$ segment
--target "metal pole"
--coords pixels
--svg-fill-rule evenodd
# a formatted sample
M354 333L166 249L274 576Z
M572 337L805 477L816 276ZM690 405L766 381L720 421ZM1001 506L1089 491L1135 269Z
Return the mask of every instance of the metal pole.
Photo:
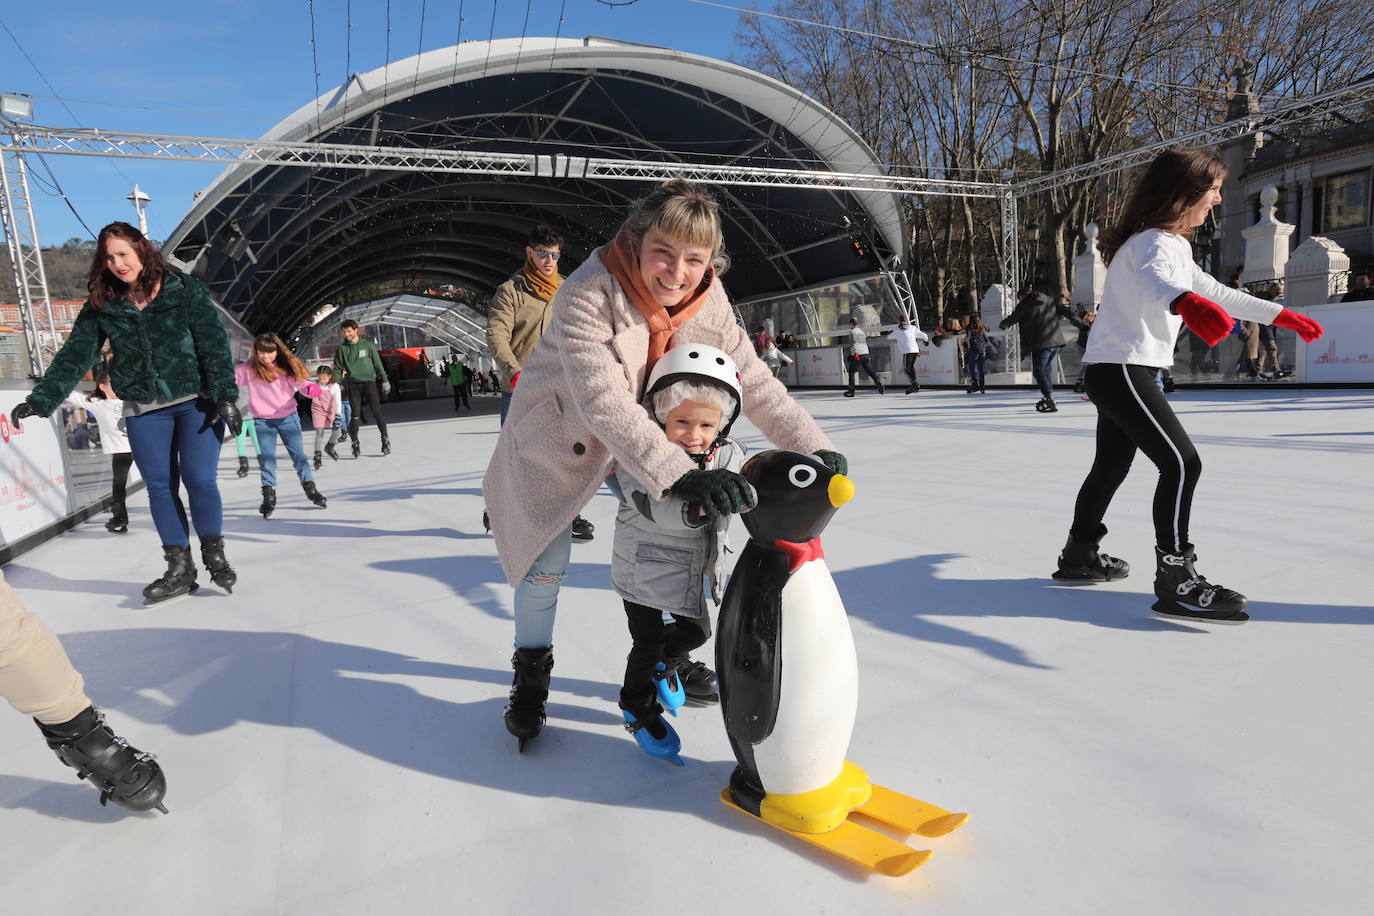
M0 221L3 225L11 259L30 361L31 377L40 378L57 347L58 338L52 318L51 303L34 213L32 207L23 152L5 151L0 157ZM48 336L46 342L42 339L44 329Z

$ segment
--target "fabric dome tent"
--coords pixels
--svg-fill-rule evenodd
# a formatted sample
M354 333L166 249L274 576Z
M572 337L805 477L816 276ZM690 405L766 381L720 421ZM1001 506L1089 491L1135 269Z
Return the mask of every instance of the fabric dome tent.
M263 139L702 163L881 174L873 154L852 129L823 106L778 81L734 64L666 49L601 39L524 38L477 42L431 51L364 74L296 111ZM205 280L218 300L251 330L292 330L322 303L362 283L413 277L490 292L518 268L526 231L537 222L549 223L565 235L565 273L612 236L632 201L649 187L644 181L248 164L231 167L206 189L167 241L167 249ZM905 254L905 229L893 197L879 192L717 185L732 266L723 280L737 300L809 288L833 279L874 274Z

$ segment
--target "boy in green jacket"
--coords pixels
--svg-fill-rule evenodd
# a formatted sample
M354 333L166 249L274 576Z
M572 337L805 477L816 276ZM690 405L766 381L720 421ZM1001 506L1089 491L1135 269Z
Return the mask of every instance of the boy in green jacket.
M391 451L387 428L381 407L381 398L390 392L390 384L374 343L362 336L358 322L348 318L341 325L344 343L340 345L334 357L334 366L338 369L350 403L352 417L348 431L352 444L352 456L358 458L361 450L358 433L363 400L367 402L380 432L382 455L388 455Z

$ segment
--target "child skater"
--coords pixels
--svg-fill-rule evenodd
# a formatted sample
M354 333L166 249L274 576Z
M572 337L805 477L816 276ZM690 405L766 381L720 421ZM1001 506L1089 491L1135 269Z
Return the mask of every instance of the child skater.
M315 433L314 440L313 469L320 470L322 463L321 441L328 432L328 439L324 446L324 453L329 455L333 460L338 460L335 444L339 436L339 405L341 398L341 388L333 379L333 368L327 365L317 368L317 383L321 393L312 398L311 407L312 421Z
M276 441L279 435L287 449L304 492L315 505L324 508L328 501L316 488L302 441L302 434L295 396L297 392L313 398L320 394L319 386L310 381L307 369L274 333L265 333L255 337L252 357L237 367L235 377L237 383L248 390L249 406L261 448L258 455L262 486L263 501L259 509L265 518L270 517L276 505Z
M251 440L255 456L261 454L261 449L257 438L256 425L251 420L251 416L246 416L246 420L243 424L238 435L234 437L238 461L237 477L241 479L247 476L249 472L249 464L247 456L247 443ZM245 401L243 410L247 410Z
M632 642L619 703L627 726L644 752L679 763L680 739L664 719L656 694L672 709L683 704L684 694L701 703L718 703L714 673L688 655L705 642L711 631L703 579L710 586L710 598L719 605L725 572L723 557L730 515L728 511L708 519L701 506L670 494L663 498L619 467L616 473L622 494L614 537L611 584L623 600ZM681 447L702 471L720 468L738 471L745 450L726 436L741 407L740 375L731 357L713 346L683 343L668 352L653 366L643 403L674 445Z
M111 456L112 483L111 502L112 515L105 525L107 531L114 533L126 533L128 529L128 517L126 507L126 488L129 471L133 461L127 435L122 427L123 401L113 392L108 372L99 372L96 377L96 388L89 396L75 391L65 399L69 406L88 411L94 416L100 433L102 451Z
M1078 494L1073 521L1054 577L1072 580L1110 580L1127 576L1129 564L1097 550L1106 529L1102 522L1111 499L1125 478L1137 448L1160 470L1152 507L1156 541L1155 612L1198 622L1239 623L1248 620L1247 599L1236 591L1210 583L1196 571L1194 547L1189 537L1190 509L1202 463L1192 443L1153 378L1157 369L1172 365L1175 340L1184 324L1212 347L1230 331L1235 316L1293 330L1310 343L1323 333L1319 323L1278 305L1225 286L1201 270L1192 260L1190 234L1222 200L1219 189L1227 167L1211 150L1174 149L1159 154L1137 182L1116 225L1102 235L1099 247L1109 265L1101 302L1084 357L1086 392L1098 410L1095 458Z

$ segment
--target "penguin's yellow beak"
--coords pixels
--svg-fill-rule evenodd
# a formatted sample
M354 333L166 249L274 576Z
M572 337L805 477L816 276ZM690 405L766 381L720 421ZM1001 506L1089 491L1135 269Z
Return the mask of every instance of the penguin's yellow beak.
M852 499L855 491L852 481L844 475L837 474L832 477L828 485L828 496L833 506L840 507Z

